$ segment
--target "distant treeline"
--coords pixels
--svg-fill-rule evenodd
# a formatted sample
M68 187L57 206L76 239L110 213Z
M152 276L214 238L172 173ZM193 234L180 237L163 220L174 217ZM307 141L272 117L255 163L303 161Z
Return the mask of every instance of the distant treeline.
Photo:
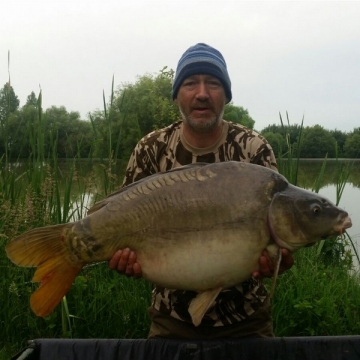
M284 156L289 148L289 144L293 148L295 154L298 147L300 150L298 155L302 158L323 158L326 156L329 158L360 158L360 127L354 128L352 132L347 133L339 130L328 130L319 125L308 127L303 127L300 125L285 125L281 124L277 125L273 124L268 126L261 131L261 134L269 141L273 148L276 156ZM301 146L299 147L300 142Z
M68 112L64 106L59 107L53 106L43 111L41 104L41 92L38 96L33 92L28 96L25 105L21 107L18 97L10 84L6 83L0 91L0 156L4 156L8 159L14 159L34 157L39 153L56 154L58 158L88 157L101 158L111 156L122 159L127 159L138 140L147 133L170 124L181 118L179 112L171 97L171 88L174 72L166 67L156 75L145 74L132 83L122 85L116 90L112 89L110 99L104 99L104 109L94 111L88 115L88 120L81 119L79 112ZM300 156L304 158L342 157L347 158L360 158L360 127L348 133L337 130L327 130L319 125L304 128L300 125L282 124L279 119L278 124L270 125L260 131L272 145L277 157L285 154L290 144L293 149L302 141ZM231 103L226 106L224 119L242 124L252 129L255 129L255 121L244 108ZM41 146L45 151L38 151Z

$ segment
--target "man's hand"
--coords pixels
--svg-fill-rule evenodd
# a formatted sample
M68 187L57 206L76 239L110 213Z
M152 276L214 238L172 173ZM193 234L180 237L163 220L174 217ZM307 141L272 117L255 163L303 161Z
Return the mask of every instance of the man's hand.
M110 269L115 270L122 274L129 276L133 276L135 278L140 278L142 275L141 267L137 261L136 253L128 248L117 251L109 261L108 265Z
M272 277L274 272L275 265L271 258L265 249L259 259L259 270L253 271L252 275L257 278ZM294 263L294 259L291 253L286 249L282 249L282 257L279 270L279 274L281 274L285 271L291 268Z

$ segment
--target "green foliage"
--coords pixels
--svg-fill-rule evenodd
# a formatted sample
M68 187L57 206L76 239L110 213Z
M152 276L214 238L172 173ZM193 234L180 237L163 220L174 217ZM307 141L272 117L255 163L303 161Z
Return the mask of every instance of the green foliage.
M263 134L269 132L281 134L286 140L286 142L294 146L297 142L300 134L302 130L302 124L290 124L289 120L287 123L288 124L284 124L281 119L281 124L279 125L274 124L266 127L260 132ZM288 115L287 113L287 117L288 119ZM285 148L285 152L287 151ZM281 118L281 114L280 117Z
M31 95L28 95L25 106L32 106L36 107L38 103L38 99L33 91L29 94Z
M335 140L337 144L338 154L339 158L344 157L344 147L348 134L336 129L334 130L330 130L330 133L331 135Z
M55 138L57 139L56 144L56 148L57 156L60 158L86 157L90 154L93 138L91 128L91 123L80 120L80 114L77 112L68 112L64 106L58 107L53 106L44 112L44 121L46 128L45 132L46 136L46 149L48 151Z
M12 143L11 134L13 138L15 134L9 126L14 123L15 114L18 109L20 103L11 85L9 80L0 91L0 154L5 154L5 160L7 164L10 154Z
M349 135L346 140L344 146L344 153L346 157L353 158L359 158L360 156L360 133L358 133L354 132L354 133Z
M274 152L275 156L280 157L283 155L285 150L287 146L285 138L279 133L269 132L264 132L263 130L262 134L265 138L270 144Z
M282 128L282 132L286 142L286 147L278 157L277 162L279 172L284 175L291 184L296 185L298 184L299 160L300 158L300 151L302 148L303 120L298 130L297 135L296 141L294 144L291 139L291 134L289 131L294 128L290 124L288 113L286 112L287 121L287 125L284 124L281 114L279 114Z
M254 127L255 121L252 119L247 110L240 106L236 106L231 103L230 103L225 106L225 108L223 118L226 120L231 121L235 123L241 124L251 129L255 128Z
M9 82L7 82L0 91L0 122L3 123L9 115L9 114L13 113L17 110L18 110L20 102L12 87Z
M349 273L348 268L338 264L327 265L321 262L317 256L315 247L301 250L295 254L295 265L278 279L273 302L273 314L276 336L329 336L358 334L360 330L360 314L358 310L360 296L359 275L355 273Z
M117 160L120 159L120 167L124 165L138 140L149 132L166 126L181 118L177 105L173 102L171 94L174 71L165 67L156 74L147 74L138 77L134 83L121 84L114 92L114 78L109 101L104 100L104 111L96 110L89 114L90 122L80 119L79 112L68 112L64 106L52 106L40 114L38 104L39 100L33 91L28 95L25 105L19 109L19 101L8 81L0 91L0 155L4 153L6 159L28 158L34 151L34 135L40 131L37 127L42 126L44 137L42 141L47 156L55 147L59 158L87 157L113 160L112 166L117 166ZM323 158L326 153L328 158L335 157L335 143L337 144L338 156L343 157L360 158L359 143L360 127L348 134L338 130L328 131L317 125L303 129L301 124L274 125L266 126L261 132L269 141L278 157L288 156L288 145L292 148L293 154L297 151L300 132L303 130L304 142L300 156L306 158ZM230 103L225 106L224 118L252 129L255 127L255 121L244 108Z
M329 131L324 129L321 125L316 125L312 127L306 127L304 130L303 144L302 145L300 156L304 158L323 158L326 156L335 157L336 142L334 138Z
M126 84L119 88L114 102L114 106L118 115L125 113L126 117L123 130L123 140L122 150L129 155L129 148L132 150L140 138L152 131L169 125L179 119L180 115L177 106L173 101L171 95L174 72L164 67L157 76L149 75L140 76L134 84Z
M94 152L95 157L106 158L109 154L109 149L105 149L103 144L113 144L111 150L115 157L126 161L134 147L141 137L154 130L169 125L180 118L180 113L171 96L172 82L174 72L164 67L156 76L148 74L139 77L135 83L131 84L124 84L117 89L114 94L112 91L110 104L104 104L104 108L108 108L108 113L97 111L91 114L91 120L96 139L96 148ZM97 140L101 138L101 142Z
M348 134L340 131L341 130L327 130L319 125L303 128L303 142L299 156L302 158L323 158L326 156L329 158L341 157L350 158L360 158L359 139L355 134L360 134L360 128L356 129L352 132ZM275 153L277 156L284 155L287 151L287 146L282 146L283 152L281 155L278 151L278 144L283 144L284 142L277 135L276 139L273 134L276 134L282 136L286 143L291 145L293 149L297 149L300 131L302 130L302 126L297 124L293 125L288 124L287 126L273 124L266 127L260 133L267 138L276 151Z
M0 91L0 112L5 118L0 116L0 123L1 127L0 138L0 154L5 153L7 158L22 158L35 157L40 153L44 153L44 158L49 155L51 151L55 150L60 158L87 157L90 153L94 141L90 123L86 121L82 121L78 112L67 112L65 107L57 107L53 106L44 112L41 107L41 91L37 98L33 91L27 98L26 104L20 109L18 109L19 102L15 94L11 92L13 100L7 100L13 103L10 112L1 107L1 96L4 103L5 97L9 96L9 92ZM56 149L53 148L55 144Z

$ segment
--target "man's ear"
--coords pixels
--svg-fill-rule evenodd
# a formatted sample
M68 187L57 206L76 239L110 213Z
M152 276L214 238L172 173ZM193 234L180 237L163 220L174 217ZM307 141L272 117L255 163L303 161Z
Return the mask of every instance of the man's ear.
M174 100L175 105L176 104L178 104L178 101L176 97Z

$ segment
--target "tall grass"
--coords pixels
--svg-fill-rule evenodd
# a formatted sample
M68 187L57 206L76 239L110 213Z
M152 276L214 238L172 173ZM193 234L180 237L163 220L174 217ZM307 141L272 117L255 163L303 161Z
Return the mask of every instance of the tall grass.
M279 277L273 301L273 307L274 329L277 336L327 336L354 335L360 333L360 315L359 311L360 293L360 276L356 273L349 273L348 268L340 264L326 264L320 260L315 247L302 250L294 254L295 263L292 268Z
M291 141L290 135L283 121L281 113L279 114L281 125L283 130L287 148L283 156L283 150L280 146L280 153L277 159L278 166L279 172L285 176L290 183L294 185L298 185L298 180L299 164L301 148L302 144L303 126L304 118L303 118L300 126L299 137L295 146ZM286 111L287 124L288 128L290 126L290 122L289 117Z
M40 226L68 222L85 216L89 203L97 193L105 194L114 186L118 171L112 160L113 147L109 146L109 157L101 162L101 169L92 166L91 155L84 163L94 169L84 177L81 170L82 162L73 160L68 165L69 171L65 173L61 168L56 153L56 134L53 134L53 149L45 155L41 145L44 134L41 116L41 96L38 107L38 118L28 135L32 137L33 153L22 171L20 163L11 163L4 158L0 171L0 266L1 270L0 289L2 296L0 311L0 354L14 353L26 344L29 339L52 337L96 338L146 338L149 324L147 309L150 303L151 284L143 280L129 279L109 270L106 263L86 266L81 272L61 305L45 319L36 317L29 308L29 298L37 286L32 283L33 269L26 269L15 266L5 257L5 246L10 239L26 230ZM325 246L319 252L317 248L302 250L295 255L296 262L292 269L280 277L275 293L273 308L276 336L358 334L360 325L360 287L358 275L349 273L349 264L342 260L326 263L321 255ZM286 162L280 159L279 164L292 182L297 182L299 165L298 150L289 146ZM339 167L339 196L346 176L346 169ZM325 162L314 187L320 187L321 173L325 171ZM113 130L111 126L111 115L107 113L109 124L109 136Z
M121 338L146 337L148 322L146 309L150 302L151 285L143 280L135 282L126 278L122 278L116 273L107 269L106 263L85 267L77 278L74 285L62 303L51 315L44 319L35 317L29 307L29 298L37 286L32 283L33 269L20 268L12 264L5 255L5 246L10 239L25 231L36 227L68 222L84 217L90 205L100 192L103 196L112 191L117 180L117 170L116 165L117 153L113 154L111 140L109 146L109 157L101 161L96 171L83 177L79 162L75 160L67 166L71 169L63 174L56 151L57 146L57 133L50 134L52 146L48 154L44 154L44 145L45 127L43 123L40 92L37 105L37 116L31 124L28 133L32 151L23 171L21 162L10 162L8 153L0 160L0 204L2 211L0 215L0 266L1 270L0 289L2 296L0 311L0 358L9 352L13 352L26 345L27 340L42 337L117 337ZM112 139L112 115L104 103L106 119L108 123L109 139ZM93 167L91 153L85 167ZM2 131L7 131L7 127L3 126ZM115 152L119 151L116 145Z

